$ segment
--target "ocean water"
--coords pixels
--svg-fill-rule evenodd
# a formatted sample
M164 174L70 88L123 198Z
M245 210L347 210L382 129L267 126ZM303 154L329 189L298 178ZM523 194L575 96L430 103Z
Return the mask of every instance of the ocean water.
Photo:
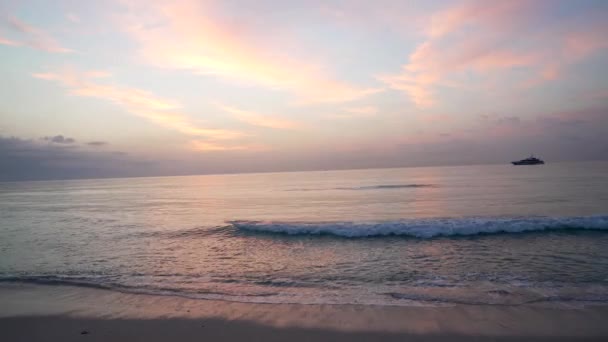
M0 183L0 283L28 283L93 287L117 291L246 302L271 303L397 305L451 305L455 304L524 305L535 303L564 306L608 303L608 162L588 162L522 166L500 165L226 175Z

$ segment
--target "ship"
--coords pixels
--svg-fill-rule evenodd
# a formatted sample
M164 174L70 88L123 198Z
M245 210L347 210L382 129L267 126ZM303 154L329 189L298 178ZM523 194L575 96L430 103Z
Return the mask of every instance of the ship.
M540 165L544 164L544 161L531 155L530 157L517 161L513 161L512 164L515 165Z

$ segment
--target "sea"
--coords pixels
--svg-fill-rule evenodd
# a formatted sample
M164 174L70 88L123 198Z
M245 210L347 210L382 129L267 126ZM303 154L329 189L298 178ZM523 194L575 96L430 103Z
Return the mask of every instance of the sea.
M344 304L395 306L493 305L512 306L532 304L569 307L608 303L608 162L580 162L525 166L497 165L407 168L107 179L15 182L0 183L0 283L97 288L129 293L255 303Z

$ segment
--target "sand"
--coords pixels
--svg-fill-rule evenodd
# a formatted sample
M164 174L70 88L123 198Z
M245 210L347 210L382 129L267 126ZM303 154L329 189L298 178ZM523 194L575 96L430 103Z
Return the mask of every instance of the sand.
M608 306L545 307L532 305L508 306L488 306L462 305L438 307L387 307L381 306L268 304L240 303L137 294L130 294L92 288L14 284L2 284L0 288L0 341L7 341L210 341L471 341L608 341Z
M48 316L46 317L21 317L0 319L0 335L3 341L114 341L144 341L148 342L165 341L262 341L266 342L333 341L478 341L606 341L605 337L510 336L484 336L445 334L428 334L424 335L416 334L381 332L348 332L323 329L299 328L295 327L280 328L247 322L218 320L170 319L110 319L74 318L59 316Z

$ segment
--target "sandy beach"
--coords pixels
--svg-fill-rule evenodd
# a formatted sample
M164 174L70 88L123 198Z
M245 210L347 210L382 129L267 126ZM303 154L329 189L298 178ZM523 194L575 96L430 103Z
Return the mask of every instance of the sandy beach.
M190 299L172 296L156 296L123 293L98 289L57 286L14 284L3 284L0 290L0 327L5 341L164 341L172 340L187 341L287 341L470 341L574 341L605 340L608 336L608 308L604 306L557 308L530 305L522 306L485 306L463 305L436 307L403 307L336 305L255 304Z
M0 342L165 341L289 342L434 341L608 341L608 38L608 0L324 0L0 0Z
M44 317L24 317L4 318L0 320L0 326L4 341L146 341L150 342L163 341L255 341L275 342L288 341L458 341L605 341L607 337L597 336L493 336L442 334L418 334L382 332L347 332L334 330L291 327L279 328L248 322L220 320L170 319L127 319L75 318L63 316L48 316Z

